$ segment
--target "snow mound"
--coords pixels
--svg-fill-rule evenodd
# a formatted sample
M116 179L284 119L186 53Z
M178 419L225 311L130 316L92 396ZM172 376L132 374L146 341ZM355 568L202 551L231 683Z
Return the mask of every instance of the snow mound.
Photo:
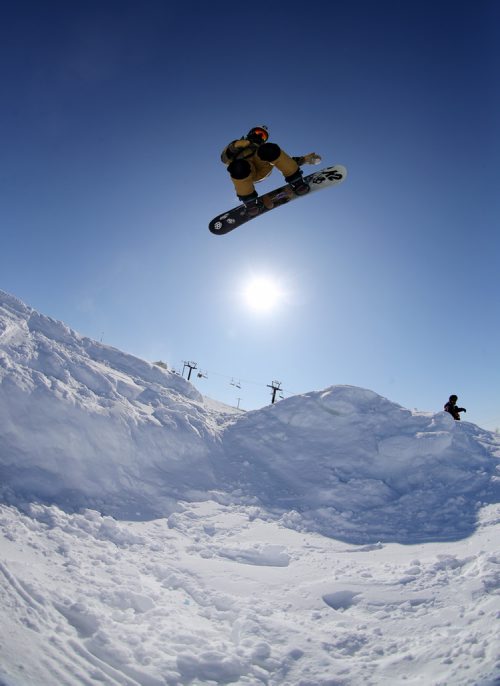
M79 335L60 322L39 314L13 297L0 291L0 470L4 499L11 502L36 500L72 510L88 507L130 518L153 516L172 508L180 497L190 499L214 485L209 456L217 434L216 420L203 408L202 397L193 386L180 377L161 368Z
M381 540L405 542L464 538L474 530L478 509L498 496L494 471L498 462L498 442L495 436L467 422L455 422L446 412L435 415L415 414L368 390L342 385L292 398L251 413L231 413L206 400L184 379L159 367L77 334L60 322L40 314L13 297L0 291L0 455L1 497L8 505L35 502L55 505L70 513L87 507L123 519L149 519L173 513L181 501L217 500L222 503L257 507L260 515L300 531L314 531L355 543L373 544ZM233 559L244 559L249 564L287 565L289 559L278 550L245 550L229 547L224 554Z
M474 529L478 506L493 499L496 482L494 472L499 458L492 458L497 438L472 424L455 422L445 411L434 415L414 414L371 391L349 386L337 386L325 390L287 399L272 407L247 414L225 431L223 443L226 457L216 474L218 483L225 482L227 492L236 485L238 492L254 498L271 511L282 514L283 523L358 543L385 540L408 542L452 539L467 536Z

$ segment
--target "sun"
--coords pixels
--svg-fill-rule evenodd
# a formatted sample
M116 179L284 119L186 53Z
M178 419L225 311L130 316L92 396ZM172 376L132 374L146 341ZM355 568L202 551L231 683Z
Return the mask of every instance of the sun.
M268 312L274 310L282 302L284 294L277 280L270 277L258 276L260 277L254 277L249 281L244 289L244 298L246 303L252 310L260 312Z

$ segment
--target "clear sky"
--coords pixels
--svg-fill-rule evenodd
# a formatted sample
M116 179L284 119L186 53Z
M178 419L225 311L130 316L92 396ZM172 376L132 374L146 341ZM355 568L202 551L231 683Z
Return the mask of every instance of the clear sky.
M200 392L249 410L270 403L270 382L280 380L285 396L343 383L369 388L409 408L438 412L452 392L468 410L464 418L491 429L500 428L500 259L498 170L500 147L500 3L495 0L407 0L239 3L106 0L28 2L2 3L0 23L0 287L83 334L150 360L161 359L182 372L183 361L195 361L206 377L192 376ZM236 197L219 156L226 143L259 124L269 125L271 138L292 155L318 151L326 164L343 163L350 173L345 183L279 209L222 238L208 233L209 219L235 204ZM285 294L273 309L255 312L244 299L244 291L253 276L272 277ZM263 192L282 183L277 171L257 188Z

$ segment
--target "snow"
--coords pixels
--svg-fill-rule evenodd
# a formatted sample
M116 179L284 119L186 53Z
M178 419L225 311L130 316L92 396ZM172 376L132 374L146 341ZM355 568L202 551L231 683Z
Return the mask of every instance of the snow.
M500 683L499 619L500 615L500 437L466 421L456 422L447 414L413 413L370 390L340 385L296 396L254 412L242 412L202 396L179 375L82 336L0 290L0 686L92 685L159 686L218 684L285 686L344 686L402 684L493 686Z

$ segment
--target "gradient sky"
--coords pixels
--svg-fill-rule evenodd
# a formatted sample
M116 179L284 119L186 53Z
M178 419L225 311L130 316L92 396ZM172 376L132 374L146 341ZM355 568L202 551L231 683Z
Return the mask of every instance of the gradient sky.
M107 0L2 3L0 15L0 287L83 334L149 360L163 360L182 372L183 361L195 361L207 378L192 377L202 393L249 410L270 403L270 382L280 380L285 396L343 383L369 388L410 409L438 412L452 392L468 410L464 418L491 429L500 428L500 261L498 169L500 148L500 3L496 0L407 0L239 3L233 2L186 2ZM219 154L225 144L258 124L268 124L272 139L293 155L318 151L326 164L343 163L350 173L345 183L279 209L226 236L212 236L207 221L237 203ZM252 275L274 276L287 296L271 313L252 312L244 302L242 292ZM257 187L263 192L282 183L278 171Z

